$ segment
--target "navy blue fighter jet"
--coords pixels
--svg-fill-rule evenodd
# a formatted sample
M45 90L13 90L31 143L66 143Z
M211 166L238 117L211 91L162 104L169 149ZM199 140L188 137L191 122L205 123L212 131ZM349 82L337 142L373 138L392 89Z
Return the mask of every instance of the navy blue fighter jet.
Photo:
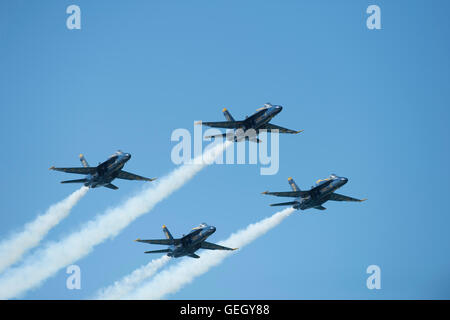
M157 178L150 179L122 170L125 164L131 157L130 153L125 153L119 150L111 156L105 162L101 163L96 167L90 167L87 162L84 156L80 153L80 160L83 166L84 167L64 168L57 168L53 166L49 169L52 170L70 173L87 175L85 178L73 180L61 181L61 183L82 183L86 186L92 188L102 187L101 186L115 190L119 188L118 187L110 183L116 178L128 180L152 181Z
M257 112L250 116L247 116L244 120L238 121L234 120L229 111L225 107L222 111L227 121L213 122L206 122L200 121L195 124L218 128L235 129L232 133L226 133L204 137L206 138L221 137L225 137L229 140L237 142L245 139L251 141L259 143L260 141L257 137L261 130L265 130L269 132L276 130L281 133L287 133L294 134L304 131L302 130L296 131L269 123L276 115L282 111L282 106L278 105L274 105L267 103L261 108L257 109Z
M163 227L163 231L167 239L149 240L144 240L138 239L134 241L145 243L164 245L168 245L170 248L159 250L147 251L144 253L167 253L167 256L176 258L184 256L188 256L194 258L201 258L194 253L199 249L220 250L236 250L236 248L230 248L204 241L216 231L215 226L210 226L205 223L203 223L192 229L189 234L183 236L182 238L174 239L165 225Z
M291 205L296 209L303 210L313 208L320 210L324 210L327 209L321 205L330 200L335 201L342 201L361 202L367 199L358 199L336 193L335 191L340 188L348 182L348 179L344 177L339 177L332 173L328 178L317 180L316 184L309 191L301 191L292 178L288 178L288 181L293 191L283 192L271 192L267 191L262 193L264 194L282 197L291 197L298 198L296 201L272 204L269 206L280 206Z

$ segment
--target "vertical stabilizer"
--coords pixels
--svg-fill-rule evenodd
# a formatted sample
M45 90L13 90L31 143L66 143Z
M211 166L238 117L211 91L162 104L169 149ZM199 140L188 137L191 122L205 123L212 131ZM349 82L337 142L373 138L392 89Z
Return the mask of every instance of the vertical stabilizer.
M81 163L82 163L83 167L89 167L89 166L83 154L81 154L79 155L80 159Z
M297 185L293 179L294 178L289 177L288 180L288 182L291 187L293 191L301 191L299 187Z
M225 107L223 110L223 113L225 117L228 121L235 121L234 119L230 113Z
M171 240L172 241L173 241L173 237L168 229L164 224L163 227L163 231L167 239Z

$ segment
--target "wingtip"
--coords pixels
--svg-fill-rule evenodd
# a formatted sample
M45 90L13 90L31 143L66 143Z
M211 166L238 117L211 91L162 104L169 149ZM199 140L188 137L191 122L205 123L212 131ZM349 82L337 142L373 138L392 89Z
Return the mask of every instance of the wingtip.
M363 202L369 199L365 198L363 199L361 199L360 202Z
M305 130L298 130L300 131L296 131L295 134L297 134L303 132Z
M232 248L233 251L240 249L238 248Z
M83 154L79 154L79 158L82 158L83 156Z
M142 239L138 238L133 241L137 242L141 240Z
M163 225L162 228L166 228L166 225Z
M265 192L261 192L261 194L268 194L269 191L263 191Z
M48 169L50 170L54 170L55 168L56 167L52 166Z
M201 120L199 121L194 122L194 125L198 125L202 124L202 121Z
M227 108L223 108L222 112L226 112L227 110Z
M288 181L290 181L294 179L292 177L288 177Z

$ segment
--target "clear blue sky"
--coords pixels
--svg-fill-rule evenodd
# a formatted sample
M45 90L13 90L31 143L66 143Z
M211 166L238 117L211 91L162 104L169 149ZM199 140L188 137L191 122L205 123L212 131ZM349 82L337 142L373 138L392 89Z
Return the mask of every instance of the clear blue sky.
M169 298L182 299L263 299L345 298L368 299L450 298L449 171L450 26L449 1L53 1L8 1L0 3L0 139L3 152L0 215L0 240L78 188L58 181L77 177L49 171L50 165L79 166L78 154L83 152L92 166L120 148L133 155L125 170L151 177L162 177L176 167L169 157L174 144L169 138L174 128L192 129L193 120L223 121L222 108L227 107L236 119L246 116L267 101L285 106L273 122L289 128L306 130L301 134L280 136L280 171L274 176L260 176L258 165L215 165L208 168L113 239L101 244L88 256L77 262L82 272L82 290L66 290L67 275L64 269L24 297L35 299L83 299L154 258L142 253L149 248L131 241L136 238L161 238L161 225L166 224L175 236L204 221L217 227L212 243L226 238L231 233L277 211L267 205L277 199L260 195L264 190L290 190L286 180L291 175L303 190L309 188L315 180L333 173L350 178L340 193L370 199L363 203L326 203L327 210L296 212L276 228ZM105 209L119 203L141 188L142 182L117 181L120 190L92 189L65 220L50 232L44 243L59 240ZM381 7L382 31L366 29L366 8L372 3ZM366 289L366 268L374 263L382 268L381 291ZM66 9L71 3L81 6L82 30L66 29Z

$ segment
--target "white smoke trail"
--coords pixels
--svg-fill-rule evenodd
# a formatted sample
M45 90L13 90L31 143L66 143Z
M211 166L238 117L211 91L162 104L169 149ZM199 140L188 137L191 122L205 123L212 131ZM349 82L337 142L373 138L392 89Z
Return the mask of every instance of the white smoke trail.
M132 293L125 297L127 299L161 299L167 295L177 292L185 285L191 282L197 277L205 273L211 268L221 263L227 257L234 253L231 251L206 251L201 254L201 259L187 259L157 274L153 279L139 287ZM248 227L233 234L226 240L219 244L230 247L237 247L241 248L251 242L279 224L287 217L294 212L294 208L287 208L263 220L248 226Z
M112 285L104 289L100 290L97 295L96 299L108 300L115 300L120 299L128 294L139 285L143 281L154 275L157 271L167 263L171 258L166 255L160 258L152 260L146 265L139 268L135 270L130 274L126 276L119 281L117 281Z
M30 222L25 225L22 231L13 233L8 239L4 240L0 243L0 272L16 262L30 249L38 245L48 232L70 213L71 209L75 206L80 199L85 195L89 188L83 186L63 200L51 206L44 214L40 215Z
M115 236L136 219L153 208L157 204L182 186L205 167L213 162L232 142L227 141L222 144L218 144L206 151L191 163L182 165L160 180L152 187L147 188L129 199L121 205L111 209L82 226L80 230L71 234L61 241L49 245L34 256L29 257L25 263L17 268L8 270L0 280L0 299L8 299L22 294L28 290L41 284L44 280L53 275L62 268L89 254L95 246Z

